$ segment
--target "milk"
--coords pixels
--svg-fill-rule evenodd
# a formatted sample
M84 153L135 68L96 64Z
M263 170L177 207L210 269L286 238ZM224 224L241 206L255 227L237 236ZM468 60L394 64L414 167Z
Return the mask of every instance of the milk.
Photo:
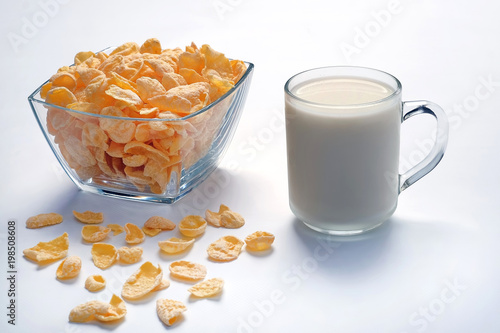
M399 189L397 180L398 174L401 114L401 100L400 91L384 83L375 80L344 76L346 77L325 77L308 80L295 86L290 85L290 92L298 98L293 98L286 94L285 103L286 110L289 193L290 208L299 219L314 229L331 233L356 233L370 229L380 224L390 217L396 208Z

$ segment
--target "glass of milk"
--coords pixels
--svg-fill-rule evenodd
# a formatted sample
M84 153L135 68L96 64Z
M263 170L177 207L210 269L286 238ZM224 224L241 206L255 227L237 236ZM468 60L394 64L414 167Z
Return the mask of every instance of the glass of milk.
M374 69L359 67L326 67L305 71L290 78L285 85L285 97L289 200L290 207L293 213L310 228L325 233L339 235L351 235L363 233L384 223L395 211L400 193L434 168L442 158L447 144L448 126L446 115L438 105L428 101L402 102L402 86L398 79L387 73ZM432 149L425 159L403 174L399 174L400 128L403 121L417 114L430 114L437 119L436 141Z

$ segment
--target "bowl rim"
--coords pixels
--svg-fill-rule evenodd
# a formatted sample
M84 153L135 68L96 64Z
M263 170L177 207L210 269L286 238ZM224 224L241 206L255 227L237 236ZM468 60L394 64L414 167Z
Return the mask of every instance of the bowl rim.
M250 62L242 60L247 67L246 71L234 86L223 95L208 105L195 112L185 116L177 118L165 118L167 119L158 118L125 117L105 115L91 113L72 109L48 103L35 97L39 93L41 89L50 79L49 79L44 82L32 93L28 97L29 102L33 105L34 102L44 105L51 108L56 108L65 111L79 114L92 117L120 120L139 121L150 121L173 122L184 121L206 112L215 106L220 103L234 92L239 89L242 84L249 78L254 69L254 64ZM114 48L115 47L109 47L98 52L104 52ZM69 66L75 66L73 64ZM231 60L233 59L227 58Z

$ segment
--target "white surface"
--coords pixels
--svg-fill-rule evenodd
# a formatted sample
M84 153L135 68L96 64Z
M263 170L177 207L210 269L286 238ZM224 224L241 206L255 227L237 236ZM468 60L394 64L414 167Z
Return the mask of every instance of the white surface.
M500 332L499 263L499 149L500 57L498 5L490 1L338 1L255 1L237 0L192 1L61 1L58 6L46 7L50 0L4 1L0 13L1 50L0 113L1 190L0 213L1 243L0 332L61 332L137 332L145 329L157 332L165 329L156 316L154 302L159 296L185 301L188 307L184 320L171 330L177 332L439 332ZM158 37L166 48L206 42L231 57L254 62L256 70L250 93L237 133L220 169L198 189L174 206L127 202L79 192L58 165L33 118L26 97L61 66L72 62L73 55L80 50L97 50L131 40L140 43L150 37ZM288 209L283 104L283 85L290 76L307 68L343 64L368 66L388 71L403 81L403 100L430 99L446 109L450 117L450 142L444 159L433 172L403 193L395 214L385 226L361 239L328 239L305 228ZM119 325L73 324L66 322L71 308L89 299L107 299L120 292L121 284L139 265L116 266L104 272L109 284L106 291L93 295L82 288L86 276L99 270L90 262L89 246L81 243L79 235L81 225L72 219L71 210L104 211L108 223L144 222L150 215L162 214L177 222L185 214L202 214L206 208L216 209L223 202L242 214L248 223L242 229L231 231L210 228L184 258L206 264L210 275L226 279L225 291L219 299L189 301L186 284L173 280L171 287L137 303L127 303L128 315ZM41 269L22 257L22 250L59 235L64 231L70 232L70 253L83 257L83 271L75 281L61 283L54 278L57 263ZM213 240L229 232L242 237L261 228L277 235L272 252L261 257L244 252L237 261L219 265L207 261L204 248ZM6 235L8 219L17 220L17 326L7 325ZM432 135L432 121L417 118L403 125L402 169L416 161ZM31 215L54 211L65 215L63 224L39 230L26 230L23 223ZM171 259L159 255L155 242L164 235L146 241L144 259L160 263L166 270ZM115 245L124 245L123 235L111 239ZM359 46L350 57L341 50ZM25 39L18 44L11 42L14 34ZM372 36L362 39L360 31L368 29ZM391 9L393 14L381 17L380 11Z

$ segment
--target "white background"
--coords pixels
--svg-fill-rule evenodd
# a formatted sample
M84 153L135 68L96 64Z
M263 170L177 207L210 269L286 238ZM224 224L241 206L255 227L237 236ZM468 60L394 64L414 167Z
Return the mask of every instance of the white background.
M0 113L0 234L1 238L0 259L0 328L1 332L61 332L136 332L147 329L156 332L166 329L155 314L155 299L164 297L184 301L188 308L183 320L171 330L177 332L454 332L500 332L499 206L500 90L499 6L490 0L462 1L455 0L299 1L228 0L184 1L21 0L2 2L0 13ZM250 93L236 134L220 168L203 184L176 205L145 204L118 200L80 192L59 167L29 108L26 97L61 66L72 63L74 54L83 50L98 50L130 41L141 43L149 37L159 38L164 48L207 43L230 57L255 63L255 72ZM305 228L288 209L283 98L284 81L297 72L314 67L345 64L373 67L389 72L403 81L403 100L427 99L442 105L450 119L449 147L442 162L433 172L401 194L397 212L383 227L363 237L342 239L324 237ZM225 290L217 299L192 301L186 290L190 285L174 280L169 288L139 302L127 303L128 313L124 321L111 325L67 323L70 308L91 299L110 300L112 293L120 294L121 284L140 264L128 266L116 265L102 273L109 282L105 291L93 295L83 288L85 277L100 271L91 262L89 245L81 243L80 225L71 215L72 210L103 211L108 223L142 223L152 215L163 215L177 222L186 214L203 214L206 208L214 210L223 202L246 218L246 226L235 231L210 228L189 253L171 259L159 253L156 241L177 235L175 231L146 239L144 259L160 264L167 272L169 262L181 258L206 264L209 277L222 276L226 282ZM56 264L41 268L23 258L22 250L66 232L70 233L70 253L82 256L83 269L78 279L63 283L55 279ZM242 238L256 230L266 230L277 235L273 250L259 257L244 251L235 262L218 264L208 261L205 250L210 242L229 232ZM432 134L433 121L416 117L403 125L402 169L422 158ZM6 245L7 221L17 221L17 247L16 326L7 324ZM24 228L27 217L45 212L59 212L66 219L61 225L30 231ZM118 246L125 245L122 234L109 241Z

